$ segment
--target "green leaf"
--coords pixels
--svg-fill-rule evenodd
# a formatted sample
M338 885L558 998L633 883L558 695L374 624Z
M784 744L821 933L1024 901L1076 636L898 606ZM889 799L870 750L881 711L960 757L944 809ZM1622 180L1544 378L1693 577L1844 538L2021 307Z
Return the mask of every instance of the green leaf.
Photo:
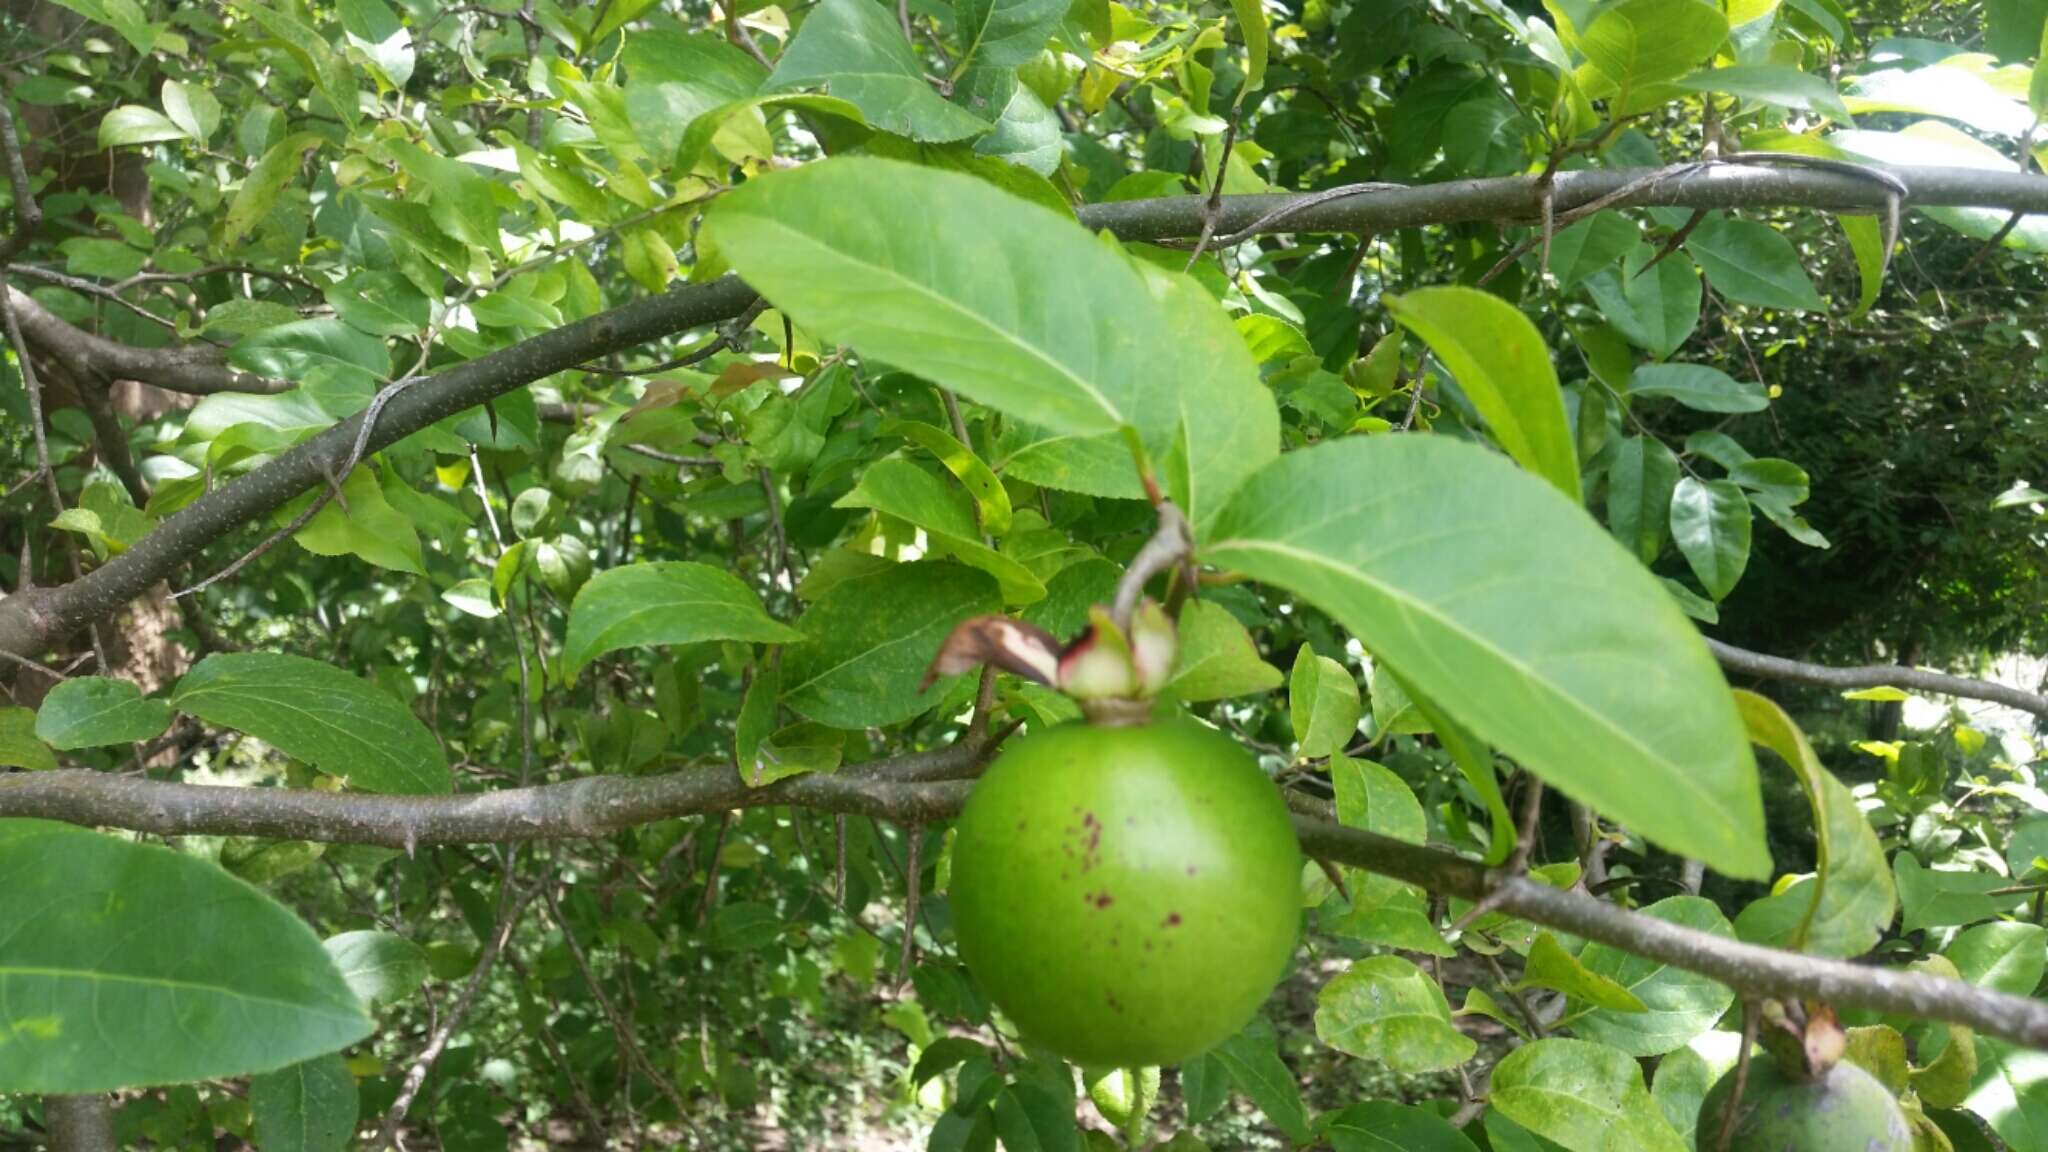
M2025 135L2034 117L2025 103L1972 70L1945 62L1919 68L1883 68L1849 78L1844 103L1853 114L1903 112L1953 120L1979 132L2014 138Z
M396 272L361 269L342 280L324 288L325 300L351 328L376 336L410 337L424 331L431 320L431 303L410 282Z
M1303 644L1297 654L1289 680L1289 704L1298 760L1332 756L1348 746L1356 732L1363 710L1356 679L1344 664L1317 654L1309 645Z
M413 522L391 505L374 469L365 467L355 470L341 486L342 498L328 501L292 538L307 551L320 556L354 555L378 567L424 576L425 571L420 542ZM304 511L321 493L309 490L273 514L273 522L282 529Z
M803 634L768 617L755 592L726 570L702 563L661 561L622 566L599 573L584 584L573 601L562 657L566 675L572 676L598 656L624 648L688 644L716 640L778 644L800 641Z
M1375 1100L1352 1105L1321 1120L1326 1137L1335 1152L1479 1152L1472 1141L1440 1115L1419 1107L1382 1100Z
M1009 531L1014 512L1008 493L994 473L969 447L934 425L913 420L891 419L883 422L877 431L883 435L899 435L933 455L958 480L975 502L975 511L981 531L991 536L1002 536Z
M1579 958L1566 951L1550 932L1541 932L1535 938L1527 953L1523 976L1516 986L1517 990L1532 988L1546 988L1562 992L1592 1009L1606 1010L1619 1014L1639 1014L1646 1011L1646 1006L1635 994L1612 979L1587 968Z
M102 149L188 138L186 131L168 117L154 109L137 105L123 105L110 110L101 120L98 131L98 145Z
M1324 927L1335 934L1438 955L1454 955L1430 916L1424 892L1410 885L1372 872L1347 869L1351 909L1342 916L1324 920ZM1428 823L1420 804L1405 782L1385 767L1371 761L1352 759L1339 754L1332 756L1329 771L1339 819L1343 824L1407 843L1422 844L1427 838Z
M501 236L498 225L499 210L492 190L494 185L467 163L438 155L405 141L388 141L384 147L416 183L415 198L424 191L429 218L446 236L494 254L501 249Z
M1311 1134L1299 1087L1279 1054L1276 1033L1263 1017L1255 1019L1240 1033L1219 1045L1210 1053L1227 1071L1232 1082L1250 1098L1271 1123L1296 1144L1306 1144Z
M8 1004L9 1042L0 1046L0 1091L12 1093L99 1093L125 1087L224 1078L271 1070L354 1043L370 1033L372 1024L309 928L281 904L210 863L164 847L122 840L67 825L20 819L0 821L0 876L6 877L8 899L0 902L0 1000Z
M1669 356L1686 342L1698 325L1701 305L1701 284L1698 270L1689 257L1676 252L1646 270L1657 249L1642 243L1626 259L1622 268L1605 270L1587 281L1587 288L1604 317L1625 339L1661 359ZM1674 0L1688 5L1695 0Z
M1641 244L1641 227L1625 215L1614 211L1602 211L1558 231L1553 238L1550 251L1550 270L1562 289L1569 290L1593 275L1613 265Z
M1825 140L1850 158L1890 164L1983 169L1989 171L2016 172L2018 166L1998 149L1946 123L1931 120L1914 123L1897 132L1854 130L1831 133ZM2011 214L2000 208L1916 206L1915 210L1971 238L1981 240L2003 233L2005 247L2036 253L2048 252L2048 217L2034 215L2024 216L2016 227L2006 228Z
M2041 1052L1987 1037L1978 1038L1978 1073L1964 1107L1985 1119L2013 1152L2048 1147L2048 1060Z
M1825 309L1826 301L1816 292L1790 241L1780 232L1761 222L1709 216L1686 238L1685 247L1713 287L1729 300L1769 308L1794 311Z
M973 67L1015 68L1035 58L1045 48L1047 40L1069 9L1068 0L954 0L955 34L962 48L953 74L956 79Z
M297 177L303 156L324 146L327 139L315 133L307 132L290 136L267 149L260 160L250 170L222 218L221 233L223 246L231 246L251 231L271 212L284 188Z
M1954 964L1962 978L1981 987L2018 996L2032 996L2048 970L2048 930L2039 925L2016 922L1993 922L1974 926L1959 934L1942 953Z
M1200 532L1230 490L1278 451L1278 412L1237 332L1207 294L1184 277L1139 268L1070 221L971 177L874 158L839 158L750 181L718 202L706 218L711 241L745 278L809 330L1027 421L1049 437L1090 438L1087 449L1129 458L1117 435L1123 426L1137 429L1166 487ZM898 219L904 203L918 204L917 227L875 227L874 221ZM979 253L971 263L938 256L962 249Z
M76 677L60 682L50 690L36 714L35 735L53 748L64 750L145 741L162 734L169 725L172 711L164 701L144 698L139 687L128 680L96 677Z
M924 530L932 552L952 556L997 578L1005 605L1024 605L1045 598L1045 586L1021 563L981 542L972 498L963 488L900 457L888 457L869 466L854 489L834 503L834 507L874 509Z
M341 1152L353 1139L359 1115L358 1087L345 1059L332 1053L251 1078L247 1097L254 1127L254 1143L260 1152Z
M2028 92L2029 107L2037 121L2048 119L2048 67L2043 66L2048 60L2048 21L2044 21L2040 47L2036 54L2036 63L2031 73Z
M53 770L58 766L53 750L35 736L38 719L36 712L27 708L0 706L0 767L14 767L32 770Z
M1179 648L1175 673L1162 692L1163 697L1193 702L1265 693L1279 686L1285 679L1278 669L1262 660L1250 634L1229 611L1212 602L1197 600L1186 603L1179 621Z
M1638 1057L1666 1054L1711 1030L1734 1001L1734 991L1710 978L1598 942L1587 945L1578 958L1589 971L1627 990L1642 1005L1641 1011L1623 1012L1600 1006L1571 1020L1570 1027L1580 1039L1601 1042ZM1736 932L1713 902L1693 896L1673 896L1639 910L1641 915L1732 940Z
M1876 217L1841 215L1836 218L1850 246L1858 268L1860 285L1858 302L1848 319L1861 318L1875 302L1881 290L1887 263L1882 226Z
M945 695L946 681L920 692L919 684L945 636L965 617L999 609L997 583L984 573L961 565L928 561L902 565L844 580L813 602L797 624L806 639L783 652L784 703L809 719L835 727L853 729L897 723L919 715Z
M856 105L870 125L912 139L942 142L976 136L989 130L990 123L942 97L924 77L924 67L887 8L870 0L824 0L807 15L767 81L769 90L822 86L827 93Z
M1793 770L1812 808L1817 840L1817 865L1813 882L1770 898L1804 900L1804 910L1788 940L1769 940L1774 945L1842 957L1858 956L1873 948L1892 921L1898 900L1880 841L1851 792L1824 767L1796 723L1770 699L1740 689L1733 695L1754 743L1774 751Z
M165 113L190 139L203 144L219 126L222 109L217 99L204 88L168 79L162 86L161 97Z
M1704 860L1723 873L1759 879L1769 871L1754 762L1719 670L1694 629L1656 580L1557 490L1474 446L1425 435L1346 439L1287 454L1245 484L1219 518L1203 560L1291 590L1335 617L1418 693L1544 779L1674 852Z
M440 744L412 712L384 690L328 663L280 653L217 653L206 657L180 680L171 696L171 706L203 720L250 734L282 752L365 791L402 794L449 793L454 782Z
M757 668L745 691L734 724L735 763L743 781L754 787L766 783L766 767L759 755L760 749L772 733L778 721L778 707L781 688L778 660Z
M1553 1038L1535 1041L1512 1052L1494 1068L1489 1099L1493 1107L1521 1126L1571 1152L1688 1152L1687 1145L1671 1128L1644 1085L1640 1068L1633 1058L1614 1048L1589 1041Z
M640 30L625 38L621 59L628 74L624 89L625 106L634 130L650 155L666 161L677 156L685 131L696 118L716 108L754 96L767 76L766 68L738 48L711 33L684 33L660 28Z
M251 17L283 45L313 79L315 87L352 132L358 127L360 114L355 77L348 63L319 32L293 15L273 8L257 0L238 0L235 9Z
M1247 50L1247 64L1244 81L1236 99L1241 105L1248 94L1258 92L1262 87L1270 53L1270 39L1267 21L1260 0L1231 0L1231 6Z
M1696 73L1677 81L1677 87L1689 91L1728 94L1776 107L1825 115L1842 122L1850 121L1850 113L1828 79L1783 64L1751 64L1729 66Z
M1689 1147L1697 1147L1694 1135L1701 1106L1719 1074L1696 1049L1686 1047L1675 1050L1659 1060L1652 1085L1652 1096L1667 1120Z
M131 276L143 268L149 257L148 253L119 240L95 237L73 237L62 242L58 247L66 255L66 271L74 275L117 280Z
M1740 487L1731 480L1703 481L1690 475L1680 480L1673 493L1669 511L1671 536L1694 574L1715 602L1725 598L1739 581L1748 562L1751 540L1751 509Z
M337 9L348 44L365 56L385 84L395 89L403 89L411 78L415 65L415 52L411 34L400 22L385 0L338 0Z
M1619 441L1609 466L1606 506L1608 527L1614 537L1646 564L1655 563L1667 535L1671 500L1679 480L1680 466L1678 459L1661 440L1644 436L1630 436Z
M1761 383L1736 380L1720 370L1705 365L1684 363L1639 365L1632 373L1625 394L1630 397L1641 396L1671 398L1693 410L1718 413L1745 413L1765 410L1769 404L1767 391Z
M1018 1082L1003 1086L994 1099L994 1125L1003 1148L1009 1152L1079 1152L1081 1145L1072 1102L1061 1099L1039 1083Z
M1991 896L1992 890L2010 887L2008 879L1988 872L1925 868L1911 852L1901 851L1895 855L1892 862L1894 885L1902 914L1902 927L1907 931L1969 924L1997 916L2025 902L2026 893Z
M265 376L304 382L323 372L333 383L371 389L389 376L390 356L382 338L361 332L337 319L322 317L281 325L253 333L235 344L227 356L234 366Z
M1441 987L1411 961L1395 956L1375 956L1354 961L1349 968L1326 984L1318 996L1315 1020L1318 1039L1337 1050L1381 1063L1396 1072L1413 1074L1449 1069L1472 1059L1478 1045L1455 1028Z
M1036 192L1051 194L1034 197L1010 182L1028 174L1044 177L1056 172L1065 153L1064 131L1058 117L1018 75L1014 68L976 67L967 71L954 87L953 100L994 121L991 131L973 142L973 157L1005 162L997 167L1011 175L995 182L1017 195L1035 199L1065 213L1068 209L1057 190L1048 182L1042 182Z
M1589 99L1609 99L1612 111L1635 111L1646 102L1644 89L1688 75L1710 57L1728 36L1728 22L1717 4L1694 0L1628 0L1604 8L1580 33L1577 46L1588 60L1577 72L1577 80Z
M329 938L322 944L351 990L368 1007L392 1004L411 996L429 977L428 953L418 945L389 931L350 931Z
M1428 344L1484 419L1501 447L1524 467L1550 481L1575 502L1580 498L1579 466L1563 398L1546 343L1532 322L1517 308L1498 297L1475 289L1454 286L1424 289L1382 300L1389 313Z
M53 0L57 5L115 29L139 55L150 53L154 48L160 26L150 22L142 6L135 0Z

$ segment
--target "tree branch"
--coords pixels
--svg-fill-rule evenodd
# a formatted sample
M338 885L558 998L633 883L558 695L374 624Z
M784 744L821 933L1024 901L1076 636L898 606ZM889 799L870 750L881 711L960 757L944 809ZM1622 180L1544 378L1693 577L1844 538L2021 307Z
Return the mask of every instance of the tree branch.
M1360 233L1486 219L1536 218L1547 193L1561 212L1606 198L1616 207L1804 207L1865 213L1886 207L1895 181L1911 204L1979 206L2048 214L2048 176L1974 169L1871 166L1884 181L1828 170L1727 164L1558 172L1549 185L1525 176L1373 190L1324 201L1266 227L1272 231ZM193 503L119 557L70 586L0 601L0 650L29 655L140 594L239 525L266 515L319 482L345 457L357 423L350 419ZM728 277L633 301L418 382L386 410L367 449L374 452L441 419L533 381L642 343L739 316L758 299L739 279ZM1304 194L1226 197L1213 216L1206 197L1192 196L1091 205L1080 211L1081 224L1139 242L1197 234L1209 219L1222 229L1242 231ZM78 330L65 325L50 338L75 344ZM206 350L181 349L174 353L192 361ZM173 352L150 350L159 361L174 359ZM216 363L207 370L216 381L223 370Z
M964 803L984 750L962 744L749 790L730 764L650 778L597 776L564 783L445 797L386 796L263 788L203 787L71 770L0 775L0 817L29 816L167 835L231 834L411 848L421 844L587 838L658 820L753 806L789 804L910 823L951 818ZM1490 900L1498 911L1710 976L1747 995L1807 999L1958 1023L2031 1047L2048 1048L2048 1003L1993 993L1956 981L1761 947L1656 920L1578 892L1554 889L1456 855L1338 825L1322 815L1326 806L1295 797L1301 847L1314 857L1365 869L1467 901Z
M2048 718L2048 697L2003 684L1899 665L1831 666L1807 663L1738 648L1707 638L1706 644L1723 667L1729 670L1763 678L1791 681L1845 690L1876 687L1894 687L1933 694L1993 702Z
M44 1123L49 1134L51 1152L115 1152L118 1147L113 1130L111 1099L105 1095L68 1095L44 1097Z
M134 347L90 333L53 314L25 294L9 286L9 302L29 343L64 364L74 374L103 383L129 379L175 392L202 395L224 392L277 394L295 387L291 382L266 378L229 368L222 348L202 343L149 348Z

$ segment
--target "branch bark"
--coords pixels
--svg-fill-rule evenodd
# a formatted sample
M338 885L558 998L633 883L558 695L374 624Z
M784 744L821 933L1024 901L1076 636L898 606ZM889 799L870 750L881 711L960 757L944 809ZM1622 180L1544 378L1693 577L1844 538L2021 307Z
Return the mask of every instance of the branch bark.
M1710 639L1706 640L1711 651L1725 669L1762 678L1784 680L1846 690L1876 687L1894 687L1933 694L1988 701L2048 718L2048 697L2008 685L1899 665L1831 666L1803 662L1746 650Z
M984 751L964 744L749 790L729 764L652 778L592 777L566 783L445 797L398 797L261 788L202 787L72 770L0 776L0 817L31 816L166 835L227 834L410 847L425 844L587 838L654 821L752 806L788 804L909 823L951 818L964 804ZM1554 889L1456 855L1335 824L1313 800L1292 795L1301 847L1312 856L1386 875L1446 896L1489 903L1502 912L1710 976L1750 996L1796 997L1958 1023L2028 1046L2048 1049L2048 1003L1993 993L1956 981L1760 947L1657 920L1578 892Z
M44 1118L52 1152L116 1152L117 1146L113 1126L113 1111L110 1097L103 1095L68 1095L44 1097Z
M1907 190L1907 204L1966 205L2048 213L2048 176L1969 169L1870 166L1883 180L1809 168L1725 164L1555 173L1550 184L1525 176L1408 187L1377 187L1346 196L1299 194L1225 197L1212 213L1207 197L1189 196L1086 206L1080 223L1135 241L1194 236L1207 224L1236 231L1357 233L1486 219L1536 218L1547 194L1557 212L1604 200L1616 207L1665 205L1690 208L1799 207L1865 212L1884 209L1894 184ZM330 475L353 443L357 421L350 419L199 500L121 556L72 585L0 602L0 651L30 656L152 587L239 525L266 515ZM759 298L734 276L639 299L417 382L386 408L367 447L374 452L442 418L544 377L640 344L742 315ZM78 338L97 341L29 302L29 308L70 331L52 330L49 340L83 347ZM102 340L95 354L110 357L140 353ZM187 349L180 353L195 360L214 353ZM153 382L166 387L172 373L160 371ZM1307 205L1298 212L1275 212L1292 204Z
M176 392L203 395L223 392L278 394L296 387L294 383L242 372L228 366L222 348L204 343L176 344L158 348L138 348L102 337L70 324L11 286L6 289L28 343L63 364L71 373L104 384L119 380L134 380Z

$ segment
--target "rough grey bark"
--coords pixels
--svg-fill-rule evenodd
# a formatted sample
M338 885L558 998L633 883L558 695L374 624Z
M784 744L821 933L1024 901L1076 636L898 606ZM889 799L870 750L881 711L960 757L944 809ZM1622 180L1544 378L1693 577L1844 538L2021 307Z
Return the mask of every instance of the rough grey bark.
M1887 686L1933 694L1989 701L2048 718L2048 697L2002 684L1899 665L1831 666L1807 663L1741 649L1710 639L1706 643L1725 669L1762 678L1784 680L1846 690Z
M104 1095L69 1095L44 1097L44 1121L50 1137L51 1152L116 1152L111 1099Z

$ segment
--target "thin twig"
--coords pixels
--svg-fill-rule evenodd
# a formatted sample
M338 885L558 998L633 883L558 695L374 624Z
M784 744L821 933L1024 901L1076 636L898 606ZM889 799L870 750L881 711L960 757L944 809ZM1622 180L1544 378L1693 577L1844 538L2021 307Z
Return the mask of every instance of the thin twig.
M913 823L904 828L907 844L907 862L905 870L906 894L903 934L897 972L897 982L899 986L908 981L916 951L915 935L920 911L923 827L922 823Z
M544 884L543 893L549 912L562 933L564 942L579 973L613 1029L615 1036L629 1063L652 1082L674 1108L679 1119L689 1116L689 1111L669 1078L656 1070L633 1034L631 1020L621 1014L596 977L585 952L578 941L572 926L558 903L551 884Z
M1752 1057L1752 1051L1757 1039L1761 1015L1757 1001L1746 999L1742 1002L1744 1024L1740 1049L1731 1092L1725 1102L1720 1124L1715 1137L1715 1152L1730 1152L1732 1137L1738 1122Z
M1193 543L1190 529L1185 517L1171 501L1163 501L1156 506L1158 525L1154 534L1133 558L1118 583L1111 616L1119 628L1129 637L1133 617L1147 582L1154 576L1172 568L1192 553Z

